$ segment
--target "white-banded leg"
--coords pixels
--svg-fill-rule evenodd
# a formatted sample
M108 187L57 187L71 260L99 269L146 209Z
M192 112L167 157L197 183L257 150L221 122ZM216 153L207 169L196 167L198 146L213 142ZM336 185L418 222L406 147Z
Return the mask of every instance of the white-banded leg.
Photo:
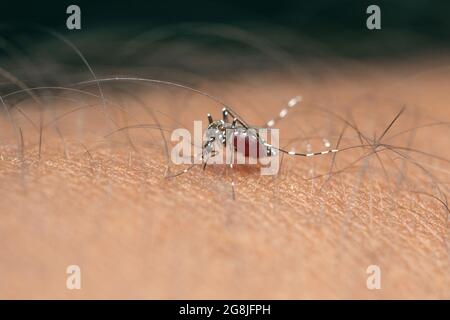
M229 148L228 152L231 152L231 157L229 165L231 179L232 199L234 200L236 199L235 194L235 187L234 166L234 153L235 149L234 142L234 136L236 128L237 122L238 124L238 119L234 117L231 125L231 129L232 131L230 137L231 141L227 147Z
M215 139L215 137L211 137L208 141L207 140L203 146L202 156L202 160L203 170L207 169L206 168L207 162L209 159L210 158L215 156L216 155L216 151L213 149L212 148L212 144L214 143ZM207 155L206 157L204 156Z
M235 117L232 122L231 127L233 130L236 128L237 120ZM234 135L234 132L233 133Z
M233 123L235 120L237 124L238 123L243 127L247 129L248 129L248 126L242 121L238 118L233 115L227 108L223 108L222 111L224 119L223 119L226 123L226 119L228 119L228 115L229 116L233 118Z
M227 108L223 108L222 111L223 120L226 124L228 122L228 118L229 112Z
M234 200L236 199L235 192L235 184L234 175L233 164L232 161L229 165L231 180L231 185L232 199Z
M286 106L280 110L279 114L274 118L266 122L266 126L270 128L271 128L279 121L284 118L285 118L289 111L291 109L302 101L302 97L300 96L296 96L289 100Z

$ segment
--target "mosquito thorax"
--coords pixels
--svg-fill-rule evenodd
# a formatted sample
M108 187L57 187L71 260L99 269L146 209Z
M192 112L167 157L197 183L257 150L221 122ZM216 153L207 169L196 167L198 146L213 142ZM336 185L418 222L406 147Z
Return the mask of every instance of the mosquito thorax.
M222 120L217 120L208 125L208 127L205 134L207 142L208 140L209 142L212 138L215 141L221 142L222 144L226 144L226 134L227 124Z

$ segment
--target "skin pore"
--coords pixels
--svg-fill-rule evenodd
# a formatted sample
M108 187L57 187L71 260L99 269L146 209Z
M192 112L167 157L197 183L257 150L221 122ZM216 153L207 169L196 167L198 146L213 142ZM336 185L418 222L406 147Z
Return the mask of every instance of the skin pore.
M30 98L17 102L10 118L5 112L0 121L3 134L0 149L0 212L0 242L3 246L0 261L0 298L117 298L198 299L403 298L450 298L448 211L445 206L449 176L448 119L448 68L424 63L428 58L396 65L384 61L358 65L349 62L333 69L311 67L315 77L292 81L276 73L246 74L219 81L194 81L194 87L219 97L231 105L251 124L260 125L275 116L289 99L299 94L304 98L301 105L279 124L282 145L294 146L300 151L324 151L323 138L329 139L331 147L366 146L338 154L308 158L283 156L280 173L275 176L260 176L258 167L238 166L232 171L222 166L197 166L189 172L172 179L164 179L168 161L164 149L171 150L170 130L184 126L192 131L194 119L206 121L207 112L220 119L221 105L189 91L121 82L101 85L107 102L103 104L96 86L81 87L94 95L44 90L43 108ZM80 266L82 273L82 290L66 290L66 267L73 264ZM381 268L381 290L368 290L366 270L372 264ZM147 128L116 131L121 128L138 124L155 124L170 131ZM39 155L39 131L29 123L39 123L42 114L45 126ZM235 183L236 200L232 198L231 181ZM405 111L389 126L401 109L406 106ZM170 164L172 173L183 169Z

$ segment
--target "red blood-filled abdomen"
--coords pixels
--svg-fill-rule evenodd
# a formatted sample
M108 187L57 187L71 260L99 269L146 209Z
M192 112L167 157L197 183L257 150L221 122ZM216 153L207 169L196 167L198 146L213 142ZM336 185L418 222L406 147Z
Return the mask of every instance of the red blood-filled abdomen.
M266 156L265 147L255 135L249 135L240 134L234 135L233 142L234 149L238 152L249 158L261 158Z

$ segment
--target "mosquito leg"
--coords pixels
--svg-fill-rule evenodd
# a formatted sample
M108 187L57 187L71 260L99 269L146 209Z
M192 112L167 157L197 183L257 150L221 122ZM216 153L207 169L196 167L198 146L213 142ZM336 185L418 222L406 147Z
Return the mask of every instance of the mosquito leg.
M240 125L246 129L248 129L248 126L242 121L238 118L233 115L227 108L223 108L222 110L224 116L225 114L225 113L230 116L235 120L232 121L236 120L236 122L240 124ZM225 119L224 120L225 122Z
M237 120L238 122L237 118L234 118L231 125L231 129L235 130L234 129L236 128Z
M226 124L228 122L228 118L229 112L227 108L223 108L222 111L223 120Z
M231 137L232 141L230 145L227 146L228 149L231 155L231 160L229 164L230 173L231 179L231 185L232 199L234 200L236 199L235 192L235 186L234 167L234 148L231 147L234 142L234 135L238 119L234 118L232 123L231 125L232 133Z
M231 183L232 199L234 200L236 199L235 192L235 181L234 176L233 163L232 161L229 165L231 178Z
M301 96L297 96L288 101L287 105L282 109L280 111L278 115L274 118L268 121L267 121L265 125L270 128L274 126L277 122L284 118L285 118L289 111L291 109L302 101L302 97Z

